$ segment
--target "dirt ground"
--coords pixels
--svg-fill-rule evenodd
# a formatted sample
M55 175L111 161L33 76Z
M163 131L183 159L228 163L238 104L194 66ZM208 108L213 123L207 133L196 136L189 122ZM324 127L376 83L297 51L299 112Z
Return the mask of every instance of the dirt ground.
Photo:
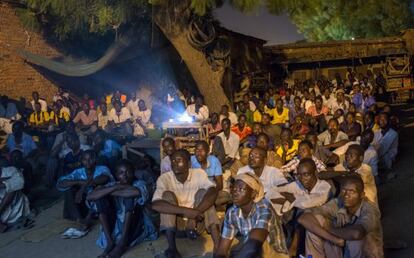
M394 180L379 187L379 196L382 215L382 221L384 233L384 242L399 240L407 242L408 247L400 250L385 250L386 257L395 258L407 258L414 257L414 203L413 199L414 193L414 152L411 148L414 144L414 106L405 106L399 109L398 115L402 126L400 133L400 149L398 161L395 167L398 177ZM35 227L29 230L17 230L5 233L0 235L0 258L16 257L21 258L42 258L97 257L101 251L95 244L99 230L97 226L85 237L77 240L66 240L60 238L60 234L69 226L68 222L61 220L62 202L58 201L49 208L42 211L36 218ZM184 257L211 257L212 244L208 237L203 237L195 241L179 239L177 245ZM161 236L158 240L144 243L127 252L124 257L154 257L161 253L166 247L165 237Z

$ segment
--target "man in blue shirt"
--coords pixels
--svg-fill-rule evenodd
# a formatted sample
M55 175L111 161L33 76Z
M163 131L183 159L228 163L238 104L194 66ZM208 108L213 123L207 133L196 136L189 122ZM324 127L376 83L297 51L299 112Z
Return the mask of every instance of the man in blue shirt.
M19 121L18 121L13 124L12 129L12 134L9 135L7 139L7 147L9 152L14 151L12 150L18 149L22 151L23 153L24 158L27 158L33 151L37 149L37 146L33 140L31 136L23 132L24 130L24 126L23 122Z
M93 136L93 147L96 152L98 155L98 164L108 166L112 170L114 169L114 165L120 156L121 154L121 147L118 143L113 140L109 139L108 138L106 134L103 130L97 130Z
M198 168L203 169L206 173L208 177L211 182L215 183L218 194L215 204L217 206L225 204L230 201L230 193L223 191L223 176L222 167L220 162L218 158L213 155L209 155L209 144L205 141L197 141L195 145L195 155L191 155L191 168Z
M5 96L1 96L0 101L0 117L6 118L8 119L15 120L19 119L18 112L17 108L15 104L9 101L8 97L4 95Z
M74 170L73 172L67 175L60 177L56 185L58 190L64 193L64 205L63 218L71 220L76 220L84 225L85 230L90 226L92 215L96 210L96 205L89 203L86 199L86 195L98 186L107 184L114 181L113 177L109 169L104 166L96 166L96 153L92 150L87 150L82 153L81 159L82 167Z

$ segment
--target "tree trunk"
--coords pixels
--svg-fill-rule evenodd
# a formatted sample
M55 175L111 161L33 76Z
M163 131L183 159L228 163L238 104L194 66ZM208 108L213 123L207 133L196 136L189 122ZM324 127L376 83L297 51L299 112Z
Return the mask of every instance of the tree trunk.
M219 112L222 105L226 104L230 106L230 102L225 93L221 85L224 73L224 69L220 69L219 71L213 71L211 67L208 63L204 53L192 47L187 39L187 29L177 23L167 23L159 19L165 19L165 16L159 14L155 16L155 22L160 29L175 48L180 55L183 61L184 61L194 80L197 84L199 90L204 97L206 105L208 105L210 111Z

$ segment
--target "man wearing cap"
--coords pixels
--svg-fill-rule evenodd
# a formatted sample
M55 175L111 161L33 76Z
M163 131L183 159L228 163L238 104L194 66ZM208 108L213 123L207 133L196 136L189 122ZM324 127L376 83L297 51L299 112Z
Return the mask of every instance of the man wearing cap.
M254 174L246 173L235 176L235 181L231 188L231 193L234 205L227 211L225 218L221 237L218 248L214 255L215 258L222 258L227 257L230 249L230 257L289 257L281 224L281 222L275 214L270 204L264 197L264 189L260 179ZM238 239L240 243L235 246L231 247L232 241L236 236L240 236Z

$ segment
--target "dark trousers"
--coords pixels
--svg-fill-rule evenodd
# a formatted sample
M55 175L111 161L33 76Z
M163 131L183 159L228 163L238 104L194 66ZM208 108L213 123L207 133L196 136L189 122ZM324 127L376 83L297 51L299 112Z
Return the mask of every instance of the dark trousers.
M75 197L78 190L78 188L72 188L64 192L63 197L64 195L64 200L63 217L64 219L75 220L84 219L87 215L89 212L89 210L87 206L85 200L86 200L86 196L85 194L82 200L78 205L75 201Z

